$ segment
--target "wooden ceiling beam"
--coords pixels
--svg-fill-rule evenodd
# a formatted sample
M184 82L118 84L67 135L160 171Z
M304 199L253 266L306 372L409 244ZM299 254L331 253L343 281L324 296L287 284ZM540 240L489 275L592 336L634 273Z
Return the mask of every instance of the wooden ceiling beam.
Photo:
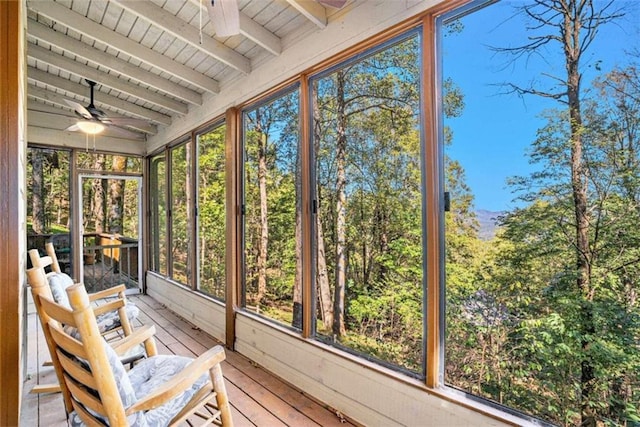
M300 13L313 23L320 28L325 28L327 25L327 16L326 9L314 0L287 0L288 3Z
M219 93L219 83L215 80L167 57L93 21L57 2L29 0L27 4L28 8L51 19L92 39L97 40L113 48L178 78L198 87L203 90L215 94Z
M147 85L174 97L194 105L202 106L202 96L197 92L173 82L153 73L144 70L119 58L94 48L87 44L68 36L34 20L30 19L28 23L29 35L52 45L69 53L80 57L127 77Z
M93 100L96 107L112 110L118 110L125 111L133 116L155 122L164 125L171 125L171 117L163 114L131 103L116 97L106 94L98 92L97 97ZM29 66L27 75L29 80L37 81L48 86L62 90L82 98L86 104L90 101L89 95L90 91L88 86L83 86L69 80L56 76ZM46 100L61 105L66 105L63 96L59 95L62 99L62 103L57 97L42 97L41 99ZM28 94L37 97L31 86L29 86Z
M200 31L196 28L151 2L142 2L138 0L112 0L124 9L145 20L157 27L215 59L245 74L249 74L251 70L251 65L249 59L239 54L213 38L204 34L201 35Z
M49 113L53 114L57 114L64 117L78 118L73 112L68 109L64 109L59 107L46 104L40 101L41 98L32 97L32 99L28 99L27 104L27 109L31 111L36 111Z
M83 79L88 79L101 85L110 87L121 92L179 114L184 115L189 111L185 104L129 82L120 79L114 75L108 74L99 70L55 53L40 46L29 43L27 50L27 56L60 69L76 75Z
M144 141L112 137L100 134L95 136L95 140L91 135L88 139L85 134L43 127L29 124L27 133L28 143L52 145L59 147L86 149L94 150L94 142L96 150L111 152L121 154L143 155L146 154L145 145Z
M240 34L255 43L275 56L279 56L282 52L281 39L245 14L241 11L239 11L239 16ZM208 9L201 0L188 0L195 6L202 9L202 13L208 14Z
M240 11L239 15L240 33L244 36L272 54L277 56L281 54L282 50L281 42L280 38L275 35Z

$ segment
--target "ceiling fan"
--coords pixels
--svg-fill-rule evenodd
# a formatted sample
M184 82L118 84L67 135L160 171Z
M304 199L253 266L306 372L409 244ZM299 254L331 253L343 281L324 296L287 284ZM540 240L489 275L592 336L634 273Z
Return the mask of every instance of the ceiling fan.
M209 16L217 36L222 37L226 37L239 34L239 13L237 0L205 0ZM346 4L347 0L314 0L318 3L324 6L329 6L335 8L341 8Z
M94 88L97 83L86 79L84 80L90 85L90 103L86 107L77 102L65 99L65 102L74 109L75 113L79 116L80 120L66 129L68 131L79 131L88 134L97 134L107 129L116 136L120 136L125 138L140 139L141 134L122 127L127 126L140 129L147 129L149 124L146 120L124 117L109 117L101 110L95 107L94 102Z

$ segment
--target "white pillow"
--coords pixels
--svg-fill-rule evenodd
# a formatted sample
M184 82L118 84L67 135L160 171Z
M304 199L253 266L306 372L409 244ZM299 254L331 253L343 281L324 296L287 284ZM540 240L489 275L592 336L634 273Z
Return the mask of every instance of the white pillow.
M69 286L73 285L73 279L65 273L50 273L48 276L49 285L55 302L68 308L71 308L66 291Z

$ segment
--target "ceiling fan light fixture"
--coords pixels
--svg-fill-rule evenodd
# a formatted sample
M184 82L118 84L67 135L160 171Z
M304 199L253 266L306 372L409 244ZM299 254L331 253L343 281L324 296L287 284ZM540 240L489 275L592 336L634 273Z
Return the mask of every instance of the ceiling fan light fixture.
M106 128L103 124L95 121L81 120L76 123L79 129L83 132L89 134L97 134L102 132Z

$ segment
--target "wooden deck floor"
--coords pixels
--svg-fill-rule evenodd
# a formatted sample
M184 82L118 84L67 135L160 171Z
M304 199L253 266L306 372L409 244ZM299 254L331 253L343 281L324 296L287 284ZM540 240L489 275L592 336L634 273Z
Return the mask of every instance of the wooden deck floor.
M332 411L324 407L239 354L227 350L227 358L222 367L231 404L234 422L238 426L338 426L351 425ZM53 367L43 365L44 361L49 360L48 352L37 315L33 313L28 315L28 324L27 377L24 387L21 417L21 426L63 427L67 425L62 400L59 393L33 394L29 392L34 385L56 382ZM175 354L192 357L197 356L218 343L215 339L174 314L149 296L137 295L129 298L141 309L140 321L146 324L155 323L157 331L156 340L160 354Z

